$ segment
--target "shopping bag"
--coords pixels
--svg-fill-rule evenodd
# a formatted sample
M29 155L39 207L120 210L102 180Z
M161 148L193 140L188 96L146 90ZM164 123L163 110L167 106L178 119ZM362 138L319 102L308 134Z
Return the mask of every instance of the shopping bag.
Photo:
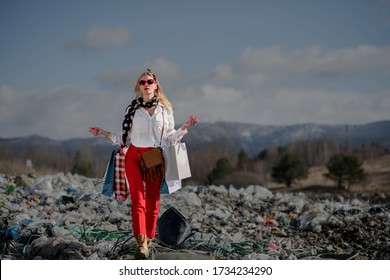
M116 150L112 151L110 159L106 168L106 170L103 179L103 185L102 194L106 196L112 196L113 192L114 178L114 163L115 155L115 151Z
M103 181L103 187L102 194L108 196L113 196L115 199L124 201L128 198L129 194L129 189L127 179L125 173L125 154L120 154L120 149L115 149L112 153L108 164L106 170Z
M167 181L176 180L180 180L191 177L191 173L190 168L187 152L186 143L177 143L170 146L166 147L164 152L165 158L166 169L165 174L165 178Z
M181 180L176 180L166 181L165 178L162 182L160 189L160 194L171 194L175 192L180 189L182 188Z
M114 191L113 189L114 197L115 199L124 201L128 198L129 194L129 189L126 177L125 170L125 154L120 153L120 149L115 152L114 167Z

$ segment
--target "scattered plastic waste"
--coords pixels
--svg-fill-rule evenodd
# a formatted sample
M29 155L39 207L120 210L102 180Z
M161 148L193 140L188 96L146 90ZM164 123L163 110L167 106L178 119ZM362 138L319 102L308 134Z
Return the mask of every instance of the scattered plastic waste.
M279 226L279 223L275 220L271 218L272 219L268 219L265 221L265 225L278 226Z
M360 194L345 193L341 194L288 192L279 192L273 193L265 187L255 186L237 189L231 186L186 186L172 195L162 197L160 204L160 217L168 211L174 214L173 207L180 213L175 219L182 223L181 232L168 232L161 222L158 234L153 242L153 253L150 258L187 258L191 255L197 258L233 260L242 259L363 259L390 259L389 241L390 215L389 195L372 193ZM110 197L101 195L103 179L87 178L78 175L60 174L30 177L25 175L15 178L0 174L0 259L132 259L136 245L131 223L130 201L117 201Z
M180 246L189 236L191 231L191 227L186 218L182 214L181 212L174 207L171 207L162 214L158 220L157 225L157 231L159 240L164 244L175 247Z
M68 187L67 192L68 193L75 193L78 191L76 189L72 187Z
M270 241L269 243L268 241L268 247L275 250L279 249L279 246L274 243Z
M9 195L10 194L15 190L16 186L16 184L12 182L10 182L6 184L6 190L5 194Z
M6 228L5 231L5 236L8 237L6 236L11 236L12 239L15 240L19 239L21 235L20 227L18 226L12 226L14 227Z

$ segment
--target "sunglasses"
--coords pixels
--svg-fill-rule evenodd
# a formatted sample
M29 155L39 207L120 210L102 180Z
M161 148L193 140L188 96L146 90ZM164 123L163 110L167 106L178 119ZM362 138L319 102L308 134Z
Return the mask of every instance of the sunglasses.
M155 80L153 79L149 79L147 80L141 80L139 81L139 85L143 86L144 85L146 84L151 85L155 83Z

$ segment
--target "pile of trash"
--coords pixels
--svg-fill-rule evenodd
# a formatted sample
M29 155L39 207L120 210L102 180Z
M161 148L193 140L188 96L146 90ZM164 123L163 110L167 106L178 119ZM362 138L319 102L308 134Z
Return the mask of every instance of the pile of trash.
M186 186L172 195L161 195L160 216L172 207L178 210L192 228L181 242L170 246L159 241L157 236L151 258L174 252L190 258L202 257L212 259L380 259L390 259L390 204L389 193L368 193L364 194L350 193L273 192L264 187L255 185L239 189L233 187L217 186ZM0 173L0 259L131 259L136 247L131 225L130 201L124 202L102 195L102 179L59 173L54 175L40 176L32 174L11 177Z

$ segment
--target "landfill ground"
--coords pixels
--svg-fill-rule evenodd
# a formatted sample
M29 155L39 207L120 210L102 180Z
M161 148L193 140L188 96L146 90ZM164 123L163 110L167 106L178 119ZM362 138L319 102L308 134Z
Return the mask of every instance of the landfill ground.
M177 241L169 244L157 235L149 259L230 259L270 259L277 260L293 259L390 260L390 201L388 192L351 192L339 191L334 188L315 187L295 190L271 190L265 187L252 185L245 188L237 189L231 186L186 186L171 195L161 195L160 216L171 207L177 209L188 223L186 230L172 237ZM0 259L44 259L59 260L132 259L136 247L131 225L130 201L123 202L102 195L102 179L87 178L77 175L58 173L59 174L40 176L34 174L12 177L2 174L0 178ZM159 230L161 237L169 230L160 224Z

